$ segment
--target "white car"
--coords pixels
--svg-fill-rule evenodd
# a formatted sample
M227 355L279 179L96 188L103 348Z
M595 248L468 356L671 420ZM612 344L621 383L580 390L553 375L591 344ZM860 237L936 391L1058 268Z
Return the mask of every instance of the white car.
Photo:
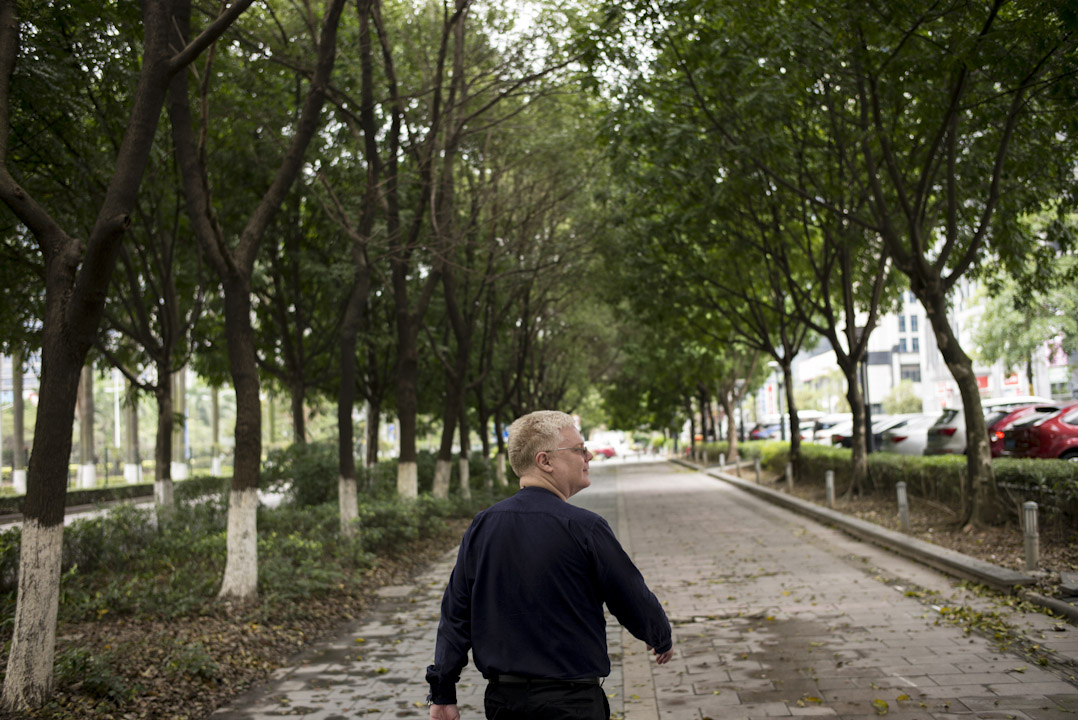
M830 445L832 443L831 436L831 429L841 423L848 421L852 422L852 413L837 413L823 416L815 421L812 437L812 442L820 444Z
M928 431L940 416L936 414L922 414L912 416L900 423L884 431L881 438L879 451L909 455L923 455L927 442Z

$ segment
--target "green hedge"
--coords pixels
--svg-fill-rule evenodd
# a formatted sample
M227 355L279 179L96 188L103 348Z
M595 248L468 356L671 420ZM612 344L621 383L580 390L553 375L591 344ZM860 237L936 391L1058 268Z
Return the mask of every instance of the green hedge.
M67 490L65 497L65 506L69 507L121 500L152 497L155 485L151 482L128 485L119 485L102 488ZM175 482L176 494L185 492L191 495L201 495L223 483L227 484L229 480L210 476L201 476ZM0 515L22 514L25 495L0 497Z
M153 508L122 504L105 514L77 520L64 530L60 614L66 620L83 620L104 612L146 617L168 617L193 612L213 601L225 565L229 480L207 478L176 483L174 515L164 530L159 527ZM303 504L331 481L313 476L325 458L324 449L298 450L278 456L274 473L300 478L300 491L276 508L258 507L259 591L268 603L281 599L300 604L303 598L361 582L361 572L375 557L396 554L411 541L429 537L444 530L450 518L469 518L478 510L514 492L516 483L490 492L477 487L470 501L453 492L448 500L437 500L425 494L412 502L396 498L396 461L383 462L363 474L368 486L359 496L358 533L353 537L341 535L336 492L336 466L331 470L333 497L323 503ZM13 617L21 534L18 526L0 533L0 617ZM488 468L476 468L476 482L482 485ZM421 476L421 484L430 485L430 478ZM424 464L433 473L433 462Z
M1012 458L998 458L992 462L1000 495L1012 516L1017 517L1022 502L1030 500L1036 501L1047 520L1078 527L1078 463L1052 459ZM958 508L962 501L962 488L966 475L966 458L960 455L914 456L876 452L867 457L869 490L892 496L897 482L905 482L909 494ZM814 444L801 444L801 482L822 483L827 470L834 471L836 492L841 495L851 482L851 450ZM744 455L759 451L764 465L774 472L781 472L789 458L789 443L768 441L750 444L759 447L745 450Z
M780 456L785 457L788 453L789 443L769 440L748 440L737 443L738 454L741 461L760 459L763 467L771 468L777 462L776 458ZM720 454L729 458L729 444L726 440L721 442L697 443L697 453L706 452L710 463L714 463L718 461ZM779 464L780 469L786 463L784 458Z

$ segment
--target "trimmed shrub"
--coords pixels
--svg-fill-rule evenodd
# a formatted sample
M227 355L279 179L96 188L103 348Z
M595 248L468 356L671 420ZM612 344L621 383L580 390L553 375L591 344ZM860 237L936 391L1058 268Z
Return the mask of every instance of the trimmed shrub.
M319 505L336 499L338 495L338 473L339 463L336 443L295 443L287 447L271 451L263 465L261 478L266 489L278 492L287 492L293 503L305 507Z
M993 463L1000 495L1015 515L1020 514L1022 502L1037 501L1040 514L1046 526L1059 530L1078 527L1078 462L1054 459L1014 458L997 458Z

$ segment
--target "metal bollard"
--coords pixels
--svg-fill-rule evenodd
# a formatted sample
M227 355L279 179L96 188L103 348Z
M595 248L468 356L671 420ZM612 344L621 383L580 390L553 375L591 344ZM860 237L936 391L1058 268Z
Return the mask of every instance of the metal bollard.
M833 509L835 504L834 475L834 471L828 469L825 473L826 503L828 507Z
M1038 571L1039 565L1038 506L1036 502L1028 501L1023 504L1023 525L1025 548L1025 571Z
M720 469L724 469L726 464L725 459L725 455L724 453L720 453L719 458L719 463Z
M756 484L760 485L761 479L761 465L760 458L756 457L754 460L755 476Z
M792 463L788 462L786 466L786 476L788 491L792 493L794 485L793 473L792 468Z
M906 485L905 481L901 481L896 484L897 499L899 511L900 529L904 532L909 532L910 525L909 516L909 508Z

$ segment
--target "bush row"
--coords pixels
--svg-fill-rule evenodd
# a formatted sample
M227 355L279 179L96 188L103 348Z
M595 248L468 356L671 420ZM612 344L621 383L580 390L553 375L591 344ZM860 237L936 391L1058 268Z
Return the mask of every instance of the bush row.
M1054 459L998 458L992 462L1001 499L1013 517L1017 519L1023 501L1035 500L1049 521L1072 527L1078 526L1078 463ZM889 453L871 453L867 459L869 491L893 496L897 482L905 482L909 495L935 501L957 509L962 505L966 473L966 458L962 456L912 456ZM800 477L802 482L823 484L826 471L834 472L836 493L840 494L848 488L852 478L851 449L804 443L801 447ZM777 441L750 441L737 444L742 459L759 457L763 466L774 472L782 472L789 459L789 443ZM728 453L728 443L709 443L703 446L712 462L721 453Z
M449 519L465 518L516 489L516 482L501 491L485 489L484 478L493 474L488 462L475 458L476 486L469 501L455 492L445 501L424 495L412 502L396 498L396 461L387 461L365 472L359 499L358 531L353 537L340 533L336 465L322 466L331 448L310 447L286 452L291 462L279 458L267 475L271 478L291 477L285 502L276 508L258 508L259 593L266 602L291 601L357 585L374 557L402 550L407 543L443 532ZM104 613L167 618L192 613L213 600L223 572L226 555L229 480L219 478L185 481L176 485L174 513L162 528L152 508L121 503L106 514L73 522L64 532L60 616L65 621L85 620ZM0 636L9 635L16 594L20 531L17 527L0 533L0 622ZM422 485L431 485L421 471Z

